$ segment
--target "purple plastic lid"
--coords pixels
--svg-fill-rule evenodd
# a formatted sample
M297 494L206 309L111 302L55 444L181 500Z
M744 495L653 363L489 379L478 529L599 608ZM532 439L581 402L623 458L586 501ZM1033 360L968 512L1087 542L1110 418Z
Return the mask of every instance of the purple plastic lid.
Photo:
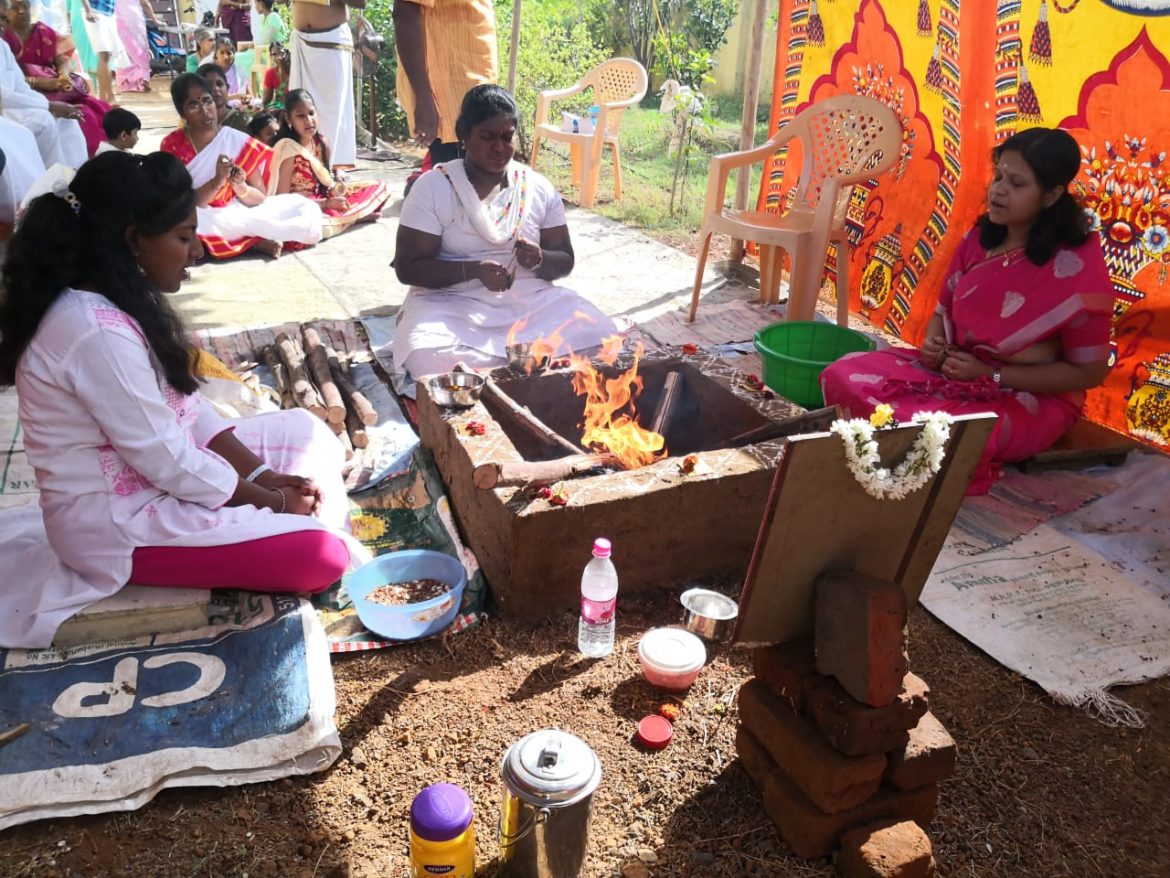
M472 822L472 801L466 792L456 784L440 783L425 787L414 799L411 808L411 828L415 835L429 841L446 841L461 835Z
M593 557L606 558L610 556L612 548L610 540L603 538L597 538L594 543L593 548Z

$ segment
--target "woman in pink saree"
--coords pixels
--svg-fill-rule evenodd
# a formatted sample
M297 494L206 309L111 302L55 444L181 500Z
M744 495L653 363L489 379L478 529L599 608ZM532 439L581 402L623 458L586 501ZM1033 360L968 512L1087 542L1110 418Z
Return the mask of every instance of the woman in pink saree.
M118 32L123 44L129 63L119 66L115 72L115 79L120 93L150 91L150 54L147 42L146 22L147 18L158 24L158 19L148 0L116 0L115 13Z
M69 71L68 56L59 51L60 36L43 22L32 23L28 0L11 0L8 7L7 24L3 37L12 50L30 86L50 101L63 102L77 106L81 113L79 122L86 140L88 155L92 157L105 137L101 122L110 105L90 95L88 85L82 77Z
M1107 371L1113 289L1097 234L1089 231L1087 217L1067 188L1080 168L1080 150L1071 135L1056 129L1032 128L1012 136L993 151L994 177L987 193L987 211L963 240L953 259L921 349L894 349L846 356L828 367L821 378L826 404L841 404L853 417L866 417L879 402L890 405L901 422L922 411L946 411L956 415L991 411L999 417L968 493L985 494L1006 463L1023 460L1051 446L1078 421L1087 390L1100 384Z

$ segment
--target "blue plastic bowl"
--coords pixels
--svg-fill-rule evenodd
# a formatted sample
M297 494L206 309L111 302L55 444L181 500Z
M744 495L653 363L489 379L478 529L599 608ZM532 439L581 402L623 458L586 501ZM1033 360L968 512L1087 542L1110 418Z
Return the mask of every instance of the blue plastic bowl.
M378 556L346 577L345 583L360 620L370 630L386 638L396 640L413 640L439 633L450 625L458 612L467 580L465 568L460 560L444 553L426 550L405 550ZM452 586L447 593L426 601L395 606L370 602L366 597L379 586L416 579L435 579Z

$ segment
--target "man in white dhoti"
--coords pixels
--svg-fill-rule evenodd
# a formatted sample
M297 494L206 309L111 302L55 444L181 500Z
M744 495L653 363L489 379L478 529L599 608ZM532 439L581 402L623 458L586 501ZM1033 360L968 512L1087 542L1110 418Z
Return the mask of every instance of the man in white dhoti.
M347 7L365 8L367 0L291 0L293 28L289 43L292 64L289 89L303 88L312 95L317 106L320 131L332 145L334 165L351 166L356 162L356 133L353 92L353 39L348 23Z
M17 209L31 185L45 170L35 139L28 129L8 119L0 117L0 147L5 157L5 164L0 176L0 223L10 223L14 221Z
M59 102L51 102L28 85L16 59L7 43L0 39L0 108L4 117L25 126L32 132L44 165L62 164L76 168L86 161L88 154L84 135L77 120L81 114L77 107Z

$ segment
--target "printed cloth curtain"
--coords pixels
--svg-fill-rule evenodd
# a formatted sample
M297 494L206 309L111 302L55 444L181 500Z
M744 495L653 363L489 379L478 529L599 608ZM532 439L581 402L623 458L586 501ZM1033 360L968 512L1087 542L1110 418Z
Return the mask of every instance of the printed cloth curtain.
M863 94L884 101L898 113L905 129L897 166L877 181L854 188L848 210L851 310L911 343L920 342L936 302L942 275L962 236L982 211L991 169L989 150L1016 131L1036 125L1060 126L1080 143L1084 163L1073 187L1098 225L1116 293L1109 374L1103 386L1089 393L1086 416L1119 432L1170 452L1170 12L1170 0L781 0L771 131L809 104L837 94ZM767 163L759 197L760 208L778 210L794 182L800 163L780 152Z

